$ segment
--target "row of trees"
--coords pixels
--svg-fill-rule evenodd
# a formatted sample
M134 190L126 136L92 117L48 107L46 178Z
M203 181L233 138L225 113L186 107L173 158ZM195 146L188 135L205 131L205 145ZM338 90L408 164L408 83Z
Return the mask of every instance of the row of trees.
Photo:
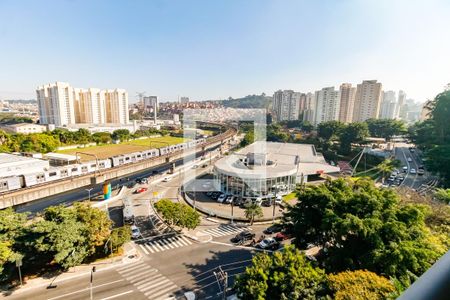
M108 132L100 132L92 134L86 129L80 129L77 131L71 131L59 128L49 132L30 134L9 134L4 131L0 130L0 151L5 152L33 152L46 153L54 151L58 146L71 145L85 145L93 142L97 144L107 144L115 140L123 142L131 139L158 134L165 135L169 132L162 130L151 129L145 130L138 130L132 134L126 129L121 129L115 130L112 134Z
M313 299L328 295L340 299L385 299L394 287L398 294L424 272L441 256L450 248L450 207L444 203L440 203L411 191L401 191L397 193L390 189L377 188L372 180L365 178L356 179L344 178L298 190L297 196L301 201L289 208L284 217L283 224L285 230L294 236L294 244L297 249L304 249L309 244L315 245L320 249L313 264L307 263L296 250L283 254L277 254L272 257L268 256L256 257L251 265L237 283L238 291L248 299ZM371 296L364 295L367 291Z
M75 203L73 207L55 206L47 208L42 214L30 220L27 219L27 214L14 212L11 208L0 211L0 267L1 281L8 281L16 274L14 262L20 259L24 262L22 269L25 274L34 274L56 269L66 269L97 258L103 257L119 250L124 243L130 240L130 230L129 226L112 229L112 224L106 212L90 206L88 202Z
M430 111L427 120L415 124L409 128L409 135L411 139L423 152L425 159L425 163L429 170L441 176L445 185L450 187L450 127L449 123L450 117L450 90L447 90L436 96L436 98L428 103L427 107Z

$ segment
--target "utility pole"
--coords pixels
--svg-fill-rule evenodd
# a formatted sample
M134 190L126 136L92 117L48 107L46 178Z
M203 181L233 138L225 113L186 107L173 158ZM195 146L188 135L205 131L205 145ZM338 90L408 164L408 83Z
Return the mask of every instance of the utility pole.
M217 272L213 272L215 276L220 289L222 294L222 300L226 300L226 296L228 287L228 274L222 270L221 266L218 267L219 271Z
M20 286L23 286L21 271L22 261L22 257L19 257L21 258L17 259L15 263L16 263L16 266L18 269L19 278L20 282Z

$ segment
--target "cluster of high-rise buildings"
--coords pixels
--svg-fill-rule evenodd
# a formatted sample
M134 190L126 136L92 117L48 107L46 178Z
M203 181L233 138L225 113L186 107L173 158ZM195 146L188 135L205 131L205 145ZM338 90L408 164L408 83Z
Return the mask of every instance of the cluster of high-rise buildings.
M410 121L414 121L419 117L415 113L416 108L411 108L415 105L413 99L406 100L406 93L400 90L397 97L395 91L383 91L381 83L376 80L366 80L354 87L351 83L342 83L338 90L333 86L324 88L313 93L306 93L296 92L292 90L276 91L273 96L273 103L272 107L276 121L298 120L302 120L310 123L314 125L329 121L339 121L344 123L357 122L361 122L371 118L396 119L402 119Z
M129 124L128 103L128 93L123 89L111 89L103 90L95 88L81 89L83 88L73 88L69 83L61 82L58 82L37 87L36 91L41 124L53 124L56 126L66 126L78 124Z

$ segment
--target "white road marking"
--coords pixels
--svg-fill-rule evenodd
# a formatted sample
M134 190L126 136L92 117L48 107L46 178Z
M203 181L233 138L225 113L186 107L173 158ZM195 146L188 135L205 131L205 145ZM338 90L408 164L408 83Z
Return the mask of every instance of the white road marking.
M144 244L147 249L152 253L156 252L147 244Z
M148 255L149 254L147 250L145 249L144 245L140 244L139 245L145 254Z
M102 300L107 300L111 299L124 295L128 294L133 293L133 290L131 290L118 294L108 297L100 299Z
M69 293L68 293L58 296L51 298L47 299L49 300L53 300L65 297L71 295L76 294L81 292L90 290L90 288L86 288L84 289L79 290ZM104 286L112 284L119 282L124 281L124 279L119 279L121 280L117 280L110 282L94 286L93 285L93 289Z

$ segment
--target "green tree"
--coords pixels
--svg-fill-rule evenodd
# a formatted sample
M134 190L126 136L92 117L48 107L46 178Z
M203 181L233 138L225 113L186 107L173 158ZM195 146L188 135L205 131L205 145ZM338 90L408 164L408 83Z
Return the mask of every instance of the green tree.
M339 137L340 145L340 152L344 154L349 154L351 151L351 145L354 143L362 143L369 134L367 124L363 123L354 122L347 125L343 128Z
M359 270L355 271L347 271L336 274L329 274L327 277L327 284L332 294L333 299L338 300L384 300L391 296L395 289L393 284L387 279L369 271L363 270Z
M317 299L323 292L324 285L326 281L325 272L319 268L314 267L308 262L303 254L298 250L292 247L288 246L281 251L276 252L272 255L265 253L259 253L253 257L251 266L247 267L242 275L238 275L235 285L239 299L253 299L257 300L274 299L292 300L299 299Z
M96 132L98 133L94 133L92 136L93 141L98 144L108 144L112 142L112 138L110 133L108 132Z
M81 128L76 132L75 133L75 138L77 143L81 145L85 145L91 142L92 138L91 134L88 129Z
M263 217L263 212L261 206L257 204L252 202L253 203L246 204L244 213L246 218L250 221L250 225L253 225L255 218L259 218Z
M96 247L102 246L109 237L112 225L112 222L106 212L99 209L91 206L88 202L76 202L73 208L75 211L77 221L81 223L86 225L87 234L86 235L86 239L88 247L88 254L91 255L95 253Z
M129 140L131 136L129 130L125 129L117 129L119 130L115 130L112 134L112 139L115 140L119 140L122 142L127 141Z
M385 138L388 142L394 136L405 134L407 132L406 127L404 121L400 120L388 119L369 119L365 121L367 123L369 132L371 137Z
M396 169L400 165L400 161L396 160L386 159L376 166L377 170L382 173L382 179L384 182L384 179Z
M300 201L294 206L288 208L284 221L286 227L292 231L295 237L295 243L300 247L304 247L308 242L322 247L320 259L325 265L328 271L337 272L349 269L365 269L390 276L402 276L409 271L419 275L429 268L445 251L439 241L432 242L431 234L425 223L427 211L421 206L411 204L407 205L400 205L400 200L393 190L376 188L373 181L367 178L358 179L343 178L332 181L328 181L318 186L312 186L298 192L297 196Z
M17 213L11 208L7 208L0 211L0 273L2 273L6 262L13 261L14 257L18 252L14 250L16 241L19 237L23 235L26 221L26 214L22 213Z
M329 141L333 139L338 137L341 131L344 127L344 124L338 121L326 121L328 122L323 122L319 124L317 129L318 135L318 137L326 141Z
M199 213L189 206L183 203L173 202L169 199L162 199L154 204L156 209L161 215L164 220L170 225L180 226L181 228L194 229L200 224L200 217Z
M446 189L438 188L434 193L434 198L439 201L446 204L450 204L450 189Z
M122 227L115 228L111 231L110 240L111 244L112 242L112 248L116 250L123 246L123 245L131 240L131 230L130 226L124 226ZM107 247L110 245L104 245Z

